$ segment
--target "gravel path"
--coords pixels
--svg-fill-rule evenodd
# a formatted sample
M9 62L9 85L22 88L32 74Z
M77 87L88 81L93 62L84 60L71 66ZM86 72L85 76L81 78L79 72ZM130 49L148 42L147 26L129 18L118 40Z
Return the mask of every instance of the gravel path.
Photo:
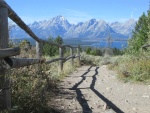
M68 113L125 113L150 113L150 85L146 85L130 83L124 83L120 81L116 78L116 73L112 71L108 70L106 65L104 65L100 67L90 66L82 66L81 68L77 69L77 71L67 77L61 82L59 86L60 92L57 96L57 99L54 100L55 106L63 112Z

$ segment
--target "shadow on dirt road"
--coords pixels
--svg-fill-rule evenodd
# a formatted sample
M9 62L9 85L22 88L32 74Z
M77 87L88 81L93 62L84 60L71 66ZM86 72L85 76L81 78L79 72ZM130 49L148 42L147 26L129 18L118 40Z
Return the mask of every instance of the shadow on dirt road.
M88 104L88 100L86 100L82 93L81 89L82 88L77 88L84 82L82 81L86 80L87 75L86 77L86 75L92 70L89 70L93 67L91 65L84 74L79 77L83 78L71 88L70 89L70 90L74 90L76 93L77 97L76 97L78 101L81 106L84 113L85 113L89 112L88 113L92 112L92 110L89 106ZM92 80L90 86L91 87L83 88L82 89L91 89L91 92L92 90L95 94L97 96L102 100L112 109L117 113L125 113L112 102L99 92L95 89L95 84L97 79L96 76L98 75L98 71L99 67L97 67L96 66L95 73L94 75L90 75L92 76Z

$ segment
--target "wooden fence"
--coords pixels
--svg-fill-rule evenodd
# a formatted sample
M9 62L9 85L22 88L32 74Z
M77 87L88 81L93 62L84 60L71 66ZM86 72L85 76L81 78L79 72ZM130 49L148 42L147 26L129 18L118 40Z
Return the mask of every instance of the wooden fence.
M12 9L4 0L0 0L0 110L6 109L10 109L11 107L11 89L10 82L9 78L6 77L6 70L12 68L16 68L31 65L44 62L47 64L54 62L59 61L60 69L61 70L63 70L63 65L67 60L71 59L71 63L73 67L74 62L74 58L78 58L78 62L80 67L80 54L79 47L73 47L69 45L61 45L43 40L37 37L32 31L21 19ZM8 42L9 42L8 20L8 19L8 17L12 20L21 28L35 40L36 40L36 58L33 59L29 58L12 58L12 56L15 56L20 54L20 49L19 47L13 48L9 48ZM59 54L60 58L58 58L47 61L43 59L42 58L42 46L43 44L47 44L59 47ZM64 57L64 49L65 47L69 47L70 49L70 56L68 57ZM74 55L73 50L73 49L77 49L77 55Z
M150 47L150 44L142 46L142 49L149 47Z

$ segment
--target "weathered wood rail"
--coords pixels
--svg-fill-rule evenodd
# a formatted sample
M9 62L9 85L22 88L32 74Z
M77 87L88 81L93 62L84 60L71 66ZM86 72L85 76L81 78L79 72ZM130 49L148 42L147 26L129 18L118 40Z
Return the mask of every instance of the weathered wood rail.
M149 47L150 47L150 44L142 46L142 49Z
M63 70L63 65L67 60L71 59L71 63L73 67L74 63L74 58L78 58L78 62L80 67L80 54L79 47L73 47L69 45L61 45L43 40L39 38L35 35L32 31L22 20L12 9L4 0L0 0L0 110L9 109L11 108L11 91L10 82L9 78L6 78L6 70L10 68L16 68L31 65L39 63L43 63L45 62L47 64L54 62L59 61L60 69L61 70ZM13 48L9 48L8 42L9 42L8 22L8 21L8 17L12 20L21 28L35 40L36 40L36 58L12 58L12 56L15 56L20 54L20 49L19 47ZM46 61L45 59L42 59L42 48L43 44L47 44L59 47L59 54L60 58L58 58ZM69 47L70 49L70 56L66 57L64 57L64 49L65 47ZM73 52L73 49L77 49L77 54L76 56ZM5 66L6 65L8 66Z

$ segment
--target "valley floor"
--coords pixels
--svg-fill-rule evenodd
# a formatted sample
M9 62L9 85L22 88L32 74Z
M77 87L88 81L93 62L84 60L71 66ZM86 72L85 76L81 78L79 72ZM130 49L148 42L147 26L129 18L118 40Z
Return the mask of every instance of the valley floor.
M116 113L146 113L150 113L150 83L149 85L130 83L125 83L121 81L119 81L116 77L116 73L113 71L108 70L106 65L104 65L100 67L92 66L82 66L81 68L77 69L77 71L67 77L60 83L58 88L60 91L56 96L56 98L53 103L50 103L51 106L55 106L58 109L63 113Z

